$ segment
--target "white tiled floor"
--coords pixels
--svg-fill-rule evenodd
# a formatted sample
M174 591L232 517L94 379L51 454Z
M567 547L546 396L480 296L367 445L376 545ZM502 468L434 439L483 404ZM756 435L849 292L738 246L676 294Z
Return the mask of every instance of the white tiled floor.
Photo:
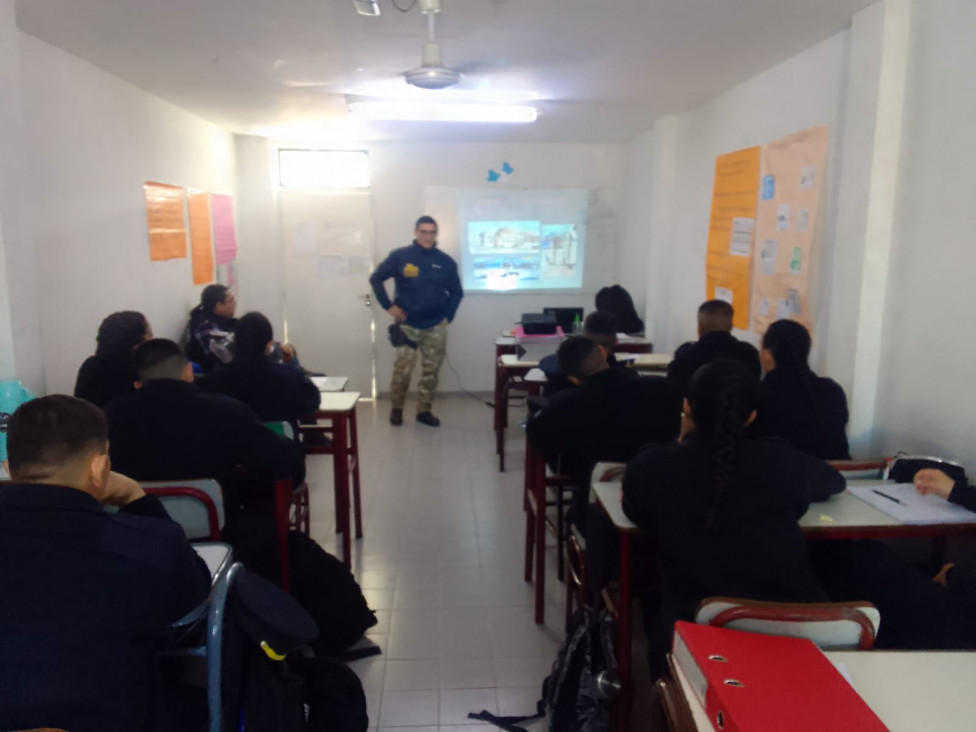
M522 507L524 436L512 419L507 448L508 473L498 473L490 408L471 398L449 398L436 401L434 410L443 422L436 430L414 422L412 402L407 404L404 426L396 429L388 424L389 403L361 404L358 411L364 510L364 538L355 544L353 570L380 622L368 635L383 648L383 655L352 664L366 690L371 728L411 727L411 732L471 730L467 713L484 709L505 715L531 714L563 634L564 586L556 581L554 548L548 553L546 625L533 624L533 587L522 581L525 519ZM334 525L331 457L311 457L308 462L314 537L328 550L337 553Z

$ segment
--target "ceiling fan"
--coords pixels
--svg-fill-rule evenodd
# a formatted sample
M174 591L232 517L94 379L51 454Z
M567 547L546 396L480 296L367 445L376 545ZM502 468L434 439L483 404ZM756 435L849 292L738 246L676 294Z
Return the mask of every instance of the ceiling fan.
M440 45L436 40L435 27L437 14L441 11L440 0L419 0L420 11L427 16L428 34L428 40L424 45L422 51L422 62L420 67L405 72L404 76L408 84L424 89L442 89L455 85L460 81L461 75L457 70L444 67Z

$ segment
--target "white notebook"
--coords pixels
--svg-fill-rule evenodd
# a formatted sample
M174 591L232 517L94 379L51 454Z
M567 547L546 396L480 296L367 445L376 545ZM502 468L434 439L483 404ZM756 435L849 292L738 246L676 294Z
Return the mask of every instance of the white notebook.
M936 495L922 496L916 490L913 484L899 484L880 481L866 485L851 486L847 489L858 498L905 524L925 524L976 523L976 514L958 505L950 503Z

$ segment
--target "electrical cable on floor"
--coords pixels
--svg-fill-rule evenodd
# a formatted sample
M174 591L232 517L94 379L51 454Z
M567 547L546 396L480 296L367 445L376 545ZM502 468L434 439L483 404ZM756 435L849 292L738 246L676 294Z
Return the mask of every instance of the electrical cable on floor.
M494 404L484 400L476 394L468 391L462 384L460 375L452 364L449 357L445 355L445 361L457 380L458 386L461 392L468 397L480 402L489 407L494 409Z

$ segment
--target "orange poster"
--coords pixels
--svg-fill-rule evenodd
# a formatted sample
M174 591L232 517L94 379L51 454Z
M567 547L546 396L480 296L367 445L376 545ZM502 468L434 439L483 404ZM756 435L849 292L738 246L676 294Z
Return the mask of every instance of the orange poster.
M208 284L214 282L214 260L211 229L210 202L210 195L201 191L188 191L187 205L188 213L193 276L193 285L200 285Z
M823 186L829 134L828 126L820 126L786 137L766 145L763 150L761 193L757 214L756 237L758 254L755 260L753 287L753 329L762 334L773 321L792 318L811 330L813 325L809 289L810 271Z
M148 225L151 261L185 258L187 253L186 234L183 205L183 188L157 183L147 182L144 185Z
M731 303L735 311L734 326L740 329L748 329L753 246L756 210L759 188L760 148L756 147L720 156L716 160L714 186L706 260L706 299L720 299Z

